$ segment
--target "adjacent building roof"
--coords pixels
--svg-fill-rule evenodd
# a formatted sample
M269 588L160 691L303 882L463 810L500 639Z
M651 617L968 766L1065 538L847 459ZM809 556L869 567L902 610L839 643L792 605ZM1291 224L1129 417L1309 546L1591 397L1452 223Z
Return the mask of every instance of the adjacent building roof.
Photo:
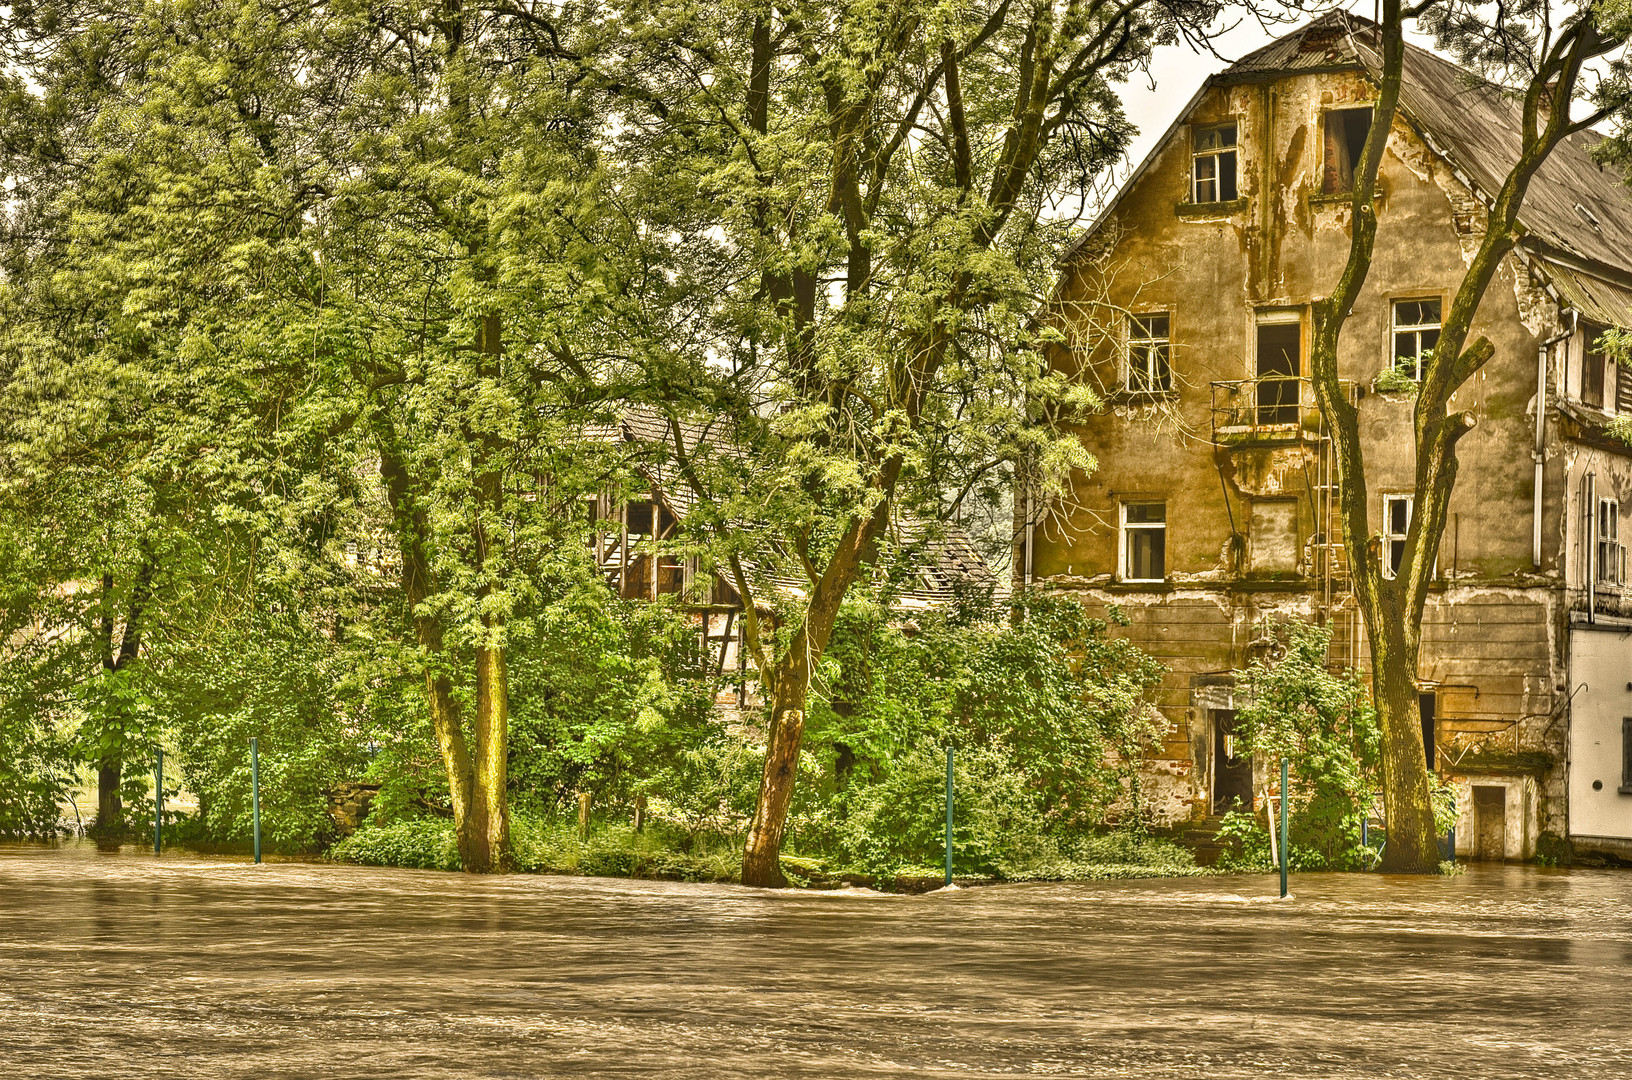
M996 592L1006 592L1006 584L997 576L971 540L954 524L925 522L899 515L890 530L891 541L900 549L918 552L916 576L897 590L897 607L915 611L950 603L962 589L991 588ZM634 407L625 410L611 423L585 429L591 439L673 448L675 423L658 409ZM656 496L681 520L695 507L696 496L667 452L644 461L637 467L653 485ZM725 454L741 459L742 449L731 443L724 422L706 424L679 419L679 432L688 451L710 456ZM760 575L786 595L803 598L809 586L805 578L777 572L772 566L790 561L765 554L761 559L744 560L752 572Z

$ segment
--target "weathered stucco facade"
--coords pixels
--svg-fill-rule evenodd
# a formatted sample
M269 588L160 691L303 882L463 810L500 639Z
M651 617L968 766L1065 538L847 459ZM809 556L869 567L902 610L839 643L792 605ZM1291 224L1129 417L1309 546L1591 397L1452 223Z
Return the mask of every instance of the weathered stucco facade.
M1163 824L1213 815L1235 797L1262 794L1263 768L1224 756L1233 714L1233 672L1259 654L1273 619L1295 615L1333 626L1333 661L1367 667L1364 631L1348 590L1328 445L1307 379L1312 302L1332 288L1348 254L1350 205L1342 144L1374 97L1359 20L1327 16L1210 79L1063 267L1055 308L1067 341L1053 363L1097 382L1110 406L1079 432L1100 468L1074 479L1071 498L1044 506L1021 491L1016 569L1021 582L1071 592L1093 606L1119 605L1132 621L1125 631L1171 668L1159 704L1170 723L1168 741L1150 762L1147 811ZM1632 494L1632 457L1603 430L1619 399L1632 410L1632 384L1587 350L1598 326L1632 319L1632 268L1603 255L1619 249L1632 261L1632 212L1616 180L1574 169L1536 182L1582 186L1561 196L1579 227L1621 232L1595 245L1557 242L1566 220L1511 255L1490 287L1472 330L1495 345L1495 357L1453 400L1479 421L1460 446L1461 468L1424 629L1420 678L1426 746L1437 771L1456 782L1464 807L1457 848L1465 856L1531 858L1544 832L1602 849L1632 842L1632 800L1619 718L1632 710L1632 607L1622 608L1623 581L1596 580L1616 557L1598 504ZM1379 230L1371 273L1344 331L1338 365L1361 414L1376 559L1388 559L1414 483L1410 353L1429 346L1479 240L1492 163L1448 151L1444 115L1487 125L1507 107L1437 58L1413 50L1401 107L1379 176ZM1583 156L1578 142L1557 154Z

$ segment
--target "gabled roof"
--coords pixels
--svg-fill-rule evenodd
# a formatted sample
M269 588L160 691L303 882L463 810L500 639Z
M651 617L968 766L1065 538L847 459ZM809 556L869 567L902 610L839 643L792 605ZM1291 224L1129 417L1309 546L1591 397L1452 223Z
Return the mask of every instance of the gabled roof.
M1553 151L1531 182L1520 216L1528 253L1548 260L1559 255L1578 262L1577 271L1632 282L1632 197L1622 176L1594 160L1589 151L1603 137L1589 130L1570 136ZM1515 95L1426 50L1407 44L1403 63L1400 111L1433 150L1485 199L1492 199L1519 154L1523 103ZM1375 81L1382 63L1375 46L1376 26L1368 19L1334 10L1246 56L1206 82L1158 144L1065 258L1077 253L1111 215L1209 88L1244 82L1259 82L1318 71L1359 70Z

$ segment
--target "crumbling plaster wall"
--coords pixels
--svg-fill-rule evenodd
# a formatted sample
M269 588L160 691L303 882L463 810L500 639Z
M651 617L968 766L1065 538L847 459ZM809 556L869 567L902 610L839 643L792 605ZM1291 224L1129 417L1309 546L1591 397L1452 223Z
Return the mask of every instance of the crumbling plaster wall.
M1101 467L1071 480L1072 499L1037 525L1033 553L1033 575L1096 604L1118 602L1134 619L1127 632L1173 668L1162 697L1173 732L1155 763L1171 813L1205 805L1209 734L1206 709L1195 704L1194 676L1243 666L1243 644L1272 613L1315 615L1319 592L1307 560L1288 581L1248 581L1239 562L1253 496L1295 497L1305 540L1319 533L1309 445L1223 449L1212 444L1212 383L1254 375L1256 309L1275 307L1301 310L1307 374L1309 303L1331 289L1348 254L1349 198L1319 194L1324 111L1372 100L1372 87L1356 72L1212 87L1153 158L1061 281L1068 321L1076 323L1075 346L1053 358L1061 369L1083 372L1110 391L1110 407L1078 430ZM1531 573L1532 448L1538 339L1556 328L1555 308L1514 258L1499 270L1472 329L1495 345L1495 357L1452 401L1475 415L1478 426L1461 442L1461 467L1439 562L1452 590L1431 600L1429 622L1450 629L1425 633L1424 679L1487 685L1476 708L1502 714L1520 740L1562 748L1559 733L1542 733L1562 674L1561 625L1548 578ZM1364 392L1359 402L1374 538L1379 533L1382 494L1411 491L1414 478L1411 398L1371 391L1372 379L1390 363L1393 300L1438 295L1447 309L1480 237L1484 213L1472 194L1400 117L1379 174L1379 234L1369 280L1344 329L1339 374ZM1176 392L1163 399L1116 397L1126 312L1170 311ZM1117 582L1118 503L1133 497L1167 502L1167 583L1159 588ZM1191 127L1233 121L1240 125L1240 201L1213 208L1187 206ZM1565 539L1561 493L1549 482L1547 567L1556 575ZM1542 781L1541 815L1552 823L1562 784L1562 772ZM1494 599L1507 607L1463 618L1456 606ZM1471 644L1497 624L1513 628L1486 637L1488 649ZM1503 635L1540 635L1515 650ZM1558 432L1549 429L1549 454L1560 457Z

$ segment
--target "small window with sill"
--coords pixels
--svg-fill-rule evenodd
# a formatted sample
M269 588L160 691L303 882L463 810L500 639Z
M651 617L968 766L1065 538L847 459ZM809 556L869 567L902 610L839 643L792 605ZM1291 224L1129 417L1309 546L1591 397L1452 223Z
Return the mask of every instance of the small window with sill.
M1619 509L1617 500L1600 499L1598 505L1596 548L1596 582L1601 585L1624 586L1626 582L1626 549L1618 540L1618 523Z
M1237 125L1232 123L1195 130L1194 140L1191 197L1193 203L1200 204L1234 201L1238 196L1238 166Z
M1128 326L1129 339L1125 385L1129 391L1145 393L1162 393L1172 390L1170 319L1168 312L1130 315Z
M1373 110L1370 106L1328 111L1324 118L1324 140L1322 193L1329 195L1350 192L1354 187L1354 172L1361 162L1365 142L1371 126Z
M1414 381L1421 381L1426 364L1439 340L1441 331L1442 301L1437 298L1398 300L1393 303L1393 367L1398 373Z
M1383 518L1382 571L1385 578L1392 579L1396 578L1403 563L1407 537L1413 512L1414 495L1385 495L1383 499Z
M1130 502L1122 504L1122 547L1123 551L1122 580L1138 582L1165 581L1166 502Z

